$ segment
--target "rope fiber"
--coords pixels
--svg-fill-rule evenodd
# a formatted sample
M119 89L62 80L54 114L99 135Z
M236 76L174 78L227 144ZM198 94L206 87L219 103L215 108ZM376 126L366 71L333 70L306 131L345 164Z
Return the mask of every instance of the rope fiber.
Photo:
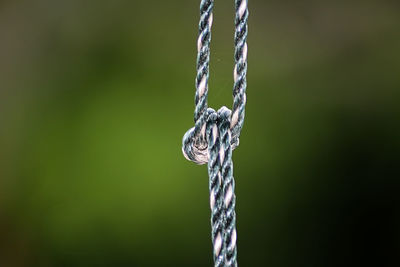
M198 52L197 59L197 67L194 120L195 125L184 134L182 149L184 156L189 160L199 164L208 164L212 237L214 261L214 267L237 267L237 247L236 242L237 238L235 205L236 201L235 190L235 183L233 175L232 151L239 145L239 137L244 122L246 98L247 51L248 13L247 0L235 0L235 34L234 38L235 50L234 56L235 62L234 72L233 101L232 111L224 106L217 111L208 107L207 101L208 95L209 66L210 56L211 28L213 20L213 12L214 0L201 0L200 7L199 35L197 43Z

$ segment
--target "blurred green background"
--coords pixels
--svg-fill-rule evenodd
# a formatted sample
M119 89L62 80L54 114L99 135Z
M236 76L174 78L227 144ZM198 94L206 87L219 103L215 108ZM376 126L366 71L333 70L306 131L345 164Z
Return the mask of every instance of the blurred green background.
M148 1L2 0L0 7L0 266L212 266L207 170L184 159L181 153L181 137L193 124L195 64L199 0ZM246 118L239 147L234 153L234 174L236 178L238 243L238 261L243 266L400 266L399 154L400 150L400 3L391 0L311 1L250 0L248 88ZM215 7L212 49L209 105L217 110L222 105L231 106L233 58L233 1L216 0Z

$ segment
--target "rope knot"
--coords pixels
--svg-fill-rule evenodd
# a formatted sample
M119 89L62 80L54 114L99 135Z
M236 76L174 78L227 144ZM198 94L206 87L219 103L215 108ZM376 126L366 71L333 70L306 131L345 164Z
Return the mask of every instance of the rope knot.
M182 144L182 151L185 158L196 163L197 164L202 165L208 163L209 158L208 145L210 141L215 142L217 137L218 137L218 133L221 128L226 128L230 133L231 117L231 110L224 106L216 112L213 108L208 108L202 117L197 121L195 126L191 128L184 134ZM239 138L232 138L231 142L232 150L236 148L239 144Z

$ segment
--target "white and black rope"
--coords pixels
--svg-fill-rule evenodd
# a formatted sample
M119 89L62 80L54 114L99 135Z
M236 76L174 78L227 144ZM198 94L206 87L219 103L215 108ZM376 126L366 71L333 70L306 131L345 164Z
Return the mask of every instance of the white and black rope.
M232 139L234 143L238 142L241 130L244 122L246 98L246 91L247 83L246 79L247 69L247 53L248 49L246 39L247 41L248 25L247 27L248 15L247 0L235 0L235 7L236 11L235 22L235 56L234 78L233 97L234 98L233 105L233 111L231 119Z
M232 152L239 144L239 137L244 121L246 99L247 49L247 27L248 13L247 0L235 0L235 35L234 39L235 47L235 56L233 99L233 112L225 107L220 108L217 112L207 106L211 33L211 29L213 18L213 0L202 0L200 6L200 12L199 35L197 43L198 52L194 120L196 125L184 134L182 150L185 157L198 164L208 164L211 218L214 265L220 267L237 266L237 248L236 243L237 239L235 205L236 201L235 192L235 185L233 174Z

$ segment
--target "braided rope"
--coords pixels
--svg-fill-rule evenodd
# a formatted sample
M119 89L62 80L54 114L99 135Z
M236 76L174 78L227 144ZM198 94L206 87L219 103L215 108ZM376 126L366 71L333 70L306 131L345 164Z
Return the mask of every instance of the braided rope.
M224 214L223 191L221 175L221 162L218 154L220 150L220 143L219 130L217 125L218 117L214 110L209 109L210 111L209 119L207 123L207 135L209 158L208 168L209 180L210 200L211 216L212 238L214 249L214 260L215 266L225 266L225 250L223 241L224 221Z
M200 11L199 34L197 45L198 52L197 59L197 69L196 84L195 105L194 119L196 126L197 131L201 130L200 138L200 142L205 143L205 118L207 107L208 90L209 70L210 52L211 32L211 28L213 20L213 15L212 13L214 2L213 0L202 0L200 6ZM204 145L202 148L205 149Z
M234 143L238 142L240 134L244 121L246 98L246 91L247 83L246 79L247 69L247 41L248 25L247 27L248 15L247 0L235 0L235 7L236 11L235 22L235 57L234 80L233 95L234 99L233 104L233 111L231 119L232 139Z
M232 148L231 143L231 135L229 119L231 115L231 111L223 106L218 112L219 117L221 120L219 127L220 142L221 142L219 154L221 165L221 173L223 185L222 188L225 213L224 230L224 244L226 256L225 255L226 266L237 266L236 259L237 250L236 245L236 225L235 202L236 198L234 192L235 184L233 176Z
M185 158L198 164L208 164L211 217L212 237L214 260L214 267L237 267L237 250L236 215L235 211L236 197L234 192L235 188L233 173L232 151L239 145L239 137L244 122L246 98L247 50L247 36L248 28L247 24L248 16L247 0L235 0L235 56L233 99L233 112L225 107L220 108L217 112L207 106L209 70L211 31L213 18L212 9L213 11L214 0L201 0L200 7L199 35L197 43L198 47L194 121L195 125L184 134L182 145L182 150Z

